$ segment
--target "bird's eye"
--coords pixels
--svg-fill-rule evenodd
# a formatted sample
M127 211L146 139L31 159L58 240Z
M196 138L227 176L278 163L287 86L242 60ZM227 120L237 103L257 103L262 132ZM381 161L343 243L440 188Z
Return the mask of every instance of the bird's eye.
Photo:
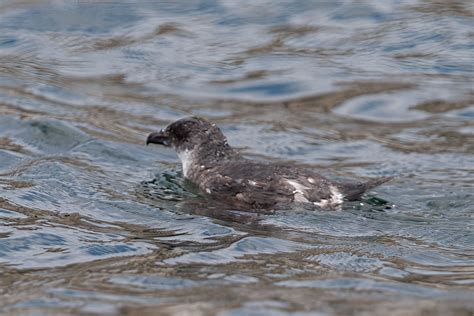
M189 134L189 130L184 126L180 126L174 129L173 128L173 133L176 139L181 141L186 139L187 138Z

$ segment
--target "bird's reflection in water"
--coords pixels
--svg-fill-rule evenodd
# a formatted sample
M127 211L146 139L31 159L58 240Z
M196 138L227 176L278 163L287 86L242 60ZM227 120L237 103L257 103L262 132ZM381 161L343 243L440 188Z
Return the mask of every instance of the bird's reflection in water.
M261 210L238 208L234 206L231 206L223 202L206 199L194 198L196 199L189 199L176 205L176 211L180 213L186 213L186 214L203 216L216 219L221 221L238 223L243 224L255 224L267 215L274 214L275 210Z

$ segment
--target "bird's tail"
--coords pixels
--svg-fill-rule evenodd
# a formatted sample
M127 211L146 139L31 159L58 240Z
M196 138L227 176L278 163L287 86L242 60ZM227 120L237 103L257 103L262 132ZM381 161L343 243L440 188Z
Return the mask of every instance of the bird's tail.
M338 187L341 192L344 196L345 199L350 200L356 200L360 198L364 192L372 188L380 185L393 179L393 177L378 177L380 178L375 178L365 182L351 183L338 183Z

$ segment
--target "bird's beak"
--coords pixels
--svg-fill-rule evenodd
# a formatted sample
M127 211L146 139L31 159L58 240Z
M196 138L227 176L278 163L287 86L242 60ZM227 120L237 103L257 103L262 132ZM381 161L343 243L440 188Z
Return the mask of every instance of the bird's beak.
M159 132L154 132L148 135L148 136L146 140L146 145L148 145L150 143L159 144L168 147L171 145L170 139L168 135L163 130Z

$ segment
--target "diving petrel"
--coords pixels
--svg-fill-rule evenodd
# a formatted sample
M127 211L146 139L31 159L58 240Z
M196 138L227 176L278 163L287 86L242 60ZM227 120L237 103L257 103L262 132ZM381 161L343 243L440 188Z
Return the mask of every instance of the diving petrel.
M174 148L180 158L184 177L199 187L200 191L207 196L229 202L241 207L255 209L267 209L290 203L309 203L318 207L334 209L340 206L344 200L357 200L367 190L389 181L391 177L376 178L363 182L340 182L330 180L306 168L278 163L266 163L245 158L229 145L224 135L216 125L201 117L187 117L174 122L158 132L151 133L146 140L146 144L153 143Z

